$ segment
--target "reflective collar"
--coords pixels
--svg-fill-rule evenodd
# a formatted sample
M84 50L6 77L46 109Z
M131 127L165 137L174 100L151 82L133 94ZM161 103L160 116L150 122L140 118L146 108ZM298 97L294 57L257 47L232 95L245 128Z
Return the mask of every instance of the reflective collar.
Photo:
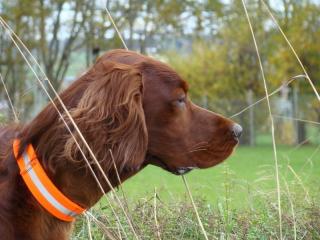
M32 145L30 143L26 149L18 159L18 155L20 146L20 140L15 139L13 143L13 151L19 167L21 175L29 190L39 203L43 207L50 213L57 218L61 220L69 222L74 220L77 215L81 214L85 210L77 204L72 201L68 198L59 190L56 187L48 177L37 158L36 154Z

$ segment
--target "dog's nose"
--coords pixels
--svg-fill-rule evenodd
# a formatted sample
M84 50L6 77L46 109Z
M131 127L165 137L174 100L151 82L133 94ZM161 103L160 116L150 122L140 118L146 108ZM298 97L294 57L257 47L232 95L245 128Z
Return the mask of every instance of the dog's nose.
M232 127L231 132L232 130L232 134L235 138L239 139L237 138L240 138L243 130L241 126L240 125L235 123Z

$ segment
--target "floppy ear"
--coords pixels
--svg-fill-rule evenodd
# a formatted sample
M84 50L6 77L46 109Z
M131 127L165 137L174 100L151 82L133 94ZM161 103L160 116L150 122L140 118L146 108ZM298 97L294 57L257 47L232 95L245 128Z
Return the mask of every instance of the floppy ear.
M98 61L86 76L87 88L84 92L76 108L70 110L70 112L101 165L107 171L114 167L110 153L111 149L119 173L124 169L129 170L135 170L139 169L144 159L147 148L147 132L142 104L143 86L141 74L135 67L108 61ZM65 149L67 156L74 160L78 160L81 155L73 139L71 137L67 142ZM86 150L81 140L80 142L82 150ZM89 154L85 151L86 155L91 159Z

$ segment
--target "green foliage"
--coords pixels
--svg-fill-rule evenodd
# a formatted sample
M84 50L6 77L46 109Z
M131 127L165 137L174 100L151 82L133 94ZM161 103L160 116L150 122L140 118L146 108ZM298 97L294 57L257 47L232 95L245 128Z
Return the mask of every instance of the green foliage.
M153 51L165 53L169 61L192 86L191 95L195 101L209 107L211 102L217 99L233 98L245 102L249 88L257 97L265 95L256 54L241 1L234 0L227 3L221 0L189 1L176 0L172 1L162 0L150 1L126 0L120 3L116 1L108 1L108 6L120 31L124 36L129 48L139 49L143 54L152 46ZM35 1L26 1L0 2L0 13L37 57L55 87L59 90L66 74L79 75L98 57L92 50L104 51L110 49L123 47L100 2L83 0L74 2L65 0ZM282 7L273 7L273 11L288 37L292 42L308 71L313 82L319 87L320 71L318 67L320 60L319 54L320 20L320 5L313 1L295 1L281 1ZM284 81L302 72L289 48L274 25L260 1L246 0L256 35L267 79L269 90L277 87ZM35 83L28 84L24 77L30 78L30 72L8 37L4 33L0 38L0 70L6 79L10 93L14 103L20 102L21 106L30 104L19 98L24 89ZM300 80L299 84L302 91L313 94L307 82ZM235 112L230 102L223 106L210 106L214 109L227 108L228 113ZM187 46L177 48L177 54L174 50L179 41L188 42ZM70 55L84 55L84 60L78 59L76 64ZM69 70L75 64L80 66L75 73Z
M320 52L320 47L317 42L320 36L320 29L319 31L320 22L319 15L320 9L319 5L310 1L289 1L286 6L288 11L280 21L283 28L289 39L292 43L301 59L310 77L319 88L320 84L319 81L315 81L320 78L320 72L318 67L315 66L320 62L319 50ZM270 32L272 36L271 41L279 43L273 48L273 56L270 62L276 71L273 72L273 76L281 79L286 79L290 76L301 74L303 74L301 67L297 63L293 54L288 49L287 45L282 38L278 31L276 30ZM300 85L304 92L312 92L312 91L309 85L306 81L300 81Z
M278 213L274 206L269 203L267 198L260 209L251 209L238 211L234 209L229 210L230 217L227 223L225 218L226 210L224 207L217 208L207 204L206 202L198 199L196 203L209 239L243 239L248 240L263 239L267 240L271 239L275 239L279 236ZM157 208L155 213L153 201L149 200L138 203L130 209L131 216L138 234L143 239L159 239L159 234L162 239L185 239L187 240L204 239L203 234L200 229L193 209L189 202L179 202L168 204L158 202ZM297 239L303 238L308 239L319 239L320 235L320 225L319 216L320 206L315 204L305 204L301 198L299 212L293 217L288 207L286 207L282 217L284 219L282 228L286 239L294 239L294 223L296 223L296 229ZM72 239L88 239L88 232L86 218L80 218L77 222ZM92 223L91 232L93 239L109 239L103 232L103 228ZM116 230L108 225L109 220L108 219L111 214L103 215L96 210L94 214L101 222L105 224L105 228L109 226L107 231L112 232L116 235ZM134 239L128 228L127 234L130 239ZM126 226L126 221L122 219L123 226ZM157 225L154 218L156 212Z
M169 62L187 79L198 88L192 95L196 97L215 95L227 97L232 96L243 97L248 89L252 89L256 95L263 95L264 91L258 62L247 20L245 17L241 1L233 1L231 5L226 5L223 9L225 15L220 18L221 22L214 35L208 39L194 40L192 49L188 54L174 53L168 53ZM260 51L269 88L277 86L294 76L303 73L289 47L270 19L265 10L260 4L252 1L247 1L249 10ZM307 1L287 1L288 16L283 16L279 10L277 17L297 52L315 84L319 85L320 72L318 67L320 60L319 52L320 47L318 43L320 35L320 20L319 15L320 5ZM306 81L303 81L301 86L311 93L311 89ZM215 24L211 20L210 24Z
M167 58L168 63L174 67L191 85L190 94L193 101L205 107L225 115L230 116L265 96L265 90L256 51L253 43L251 34L241 1L231 1L231 4L224 5L216 11L212 11L210 16L215 18L202 22L202 32L211 26L215 26L215 30L201 38L197 31L193 35L192 48L187 51L168 51L163 53ZM267 88L269 93L293 77L299 75L304 74L290 48L283 38L264 7L260 1L246 1L248 9L259 50L266 79ZM320 4L308 1L283 1L284 10L279 7L272 9L275 15L301 59L317 89L320 87L320 73L319 69L320 57L319 32L320 20L319 16ZM292 117L317 121L319 117L319 104L309 83L306 79L299 79L289 85L289 99L293 105L292 114L280 112L279 115L288 114ZM244 134L243 143L254 143L255 130L254 123L258 126L265 126L268 115L267 106L263 104L261 108L256 108L254 112L241 114L237 120L245 129L250 130L250 134ZM295 132L303 132L305 127L301 124L301 129L290 120L287 137L282 139L283 131L278 131L278 138L281 143L285 139L288 144L298 142L306 140L302 135L289 134ZM273 114L277 112L277 96L273 96L271 100ZM278 130L287 128L285 121L279 121ZM256 132L268 130L256 128ZM293 98L294 90L299 97ZM311 96L302 96L302 93ZM225 15L220 15L221 11Z

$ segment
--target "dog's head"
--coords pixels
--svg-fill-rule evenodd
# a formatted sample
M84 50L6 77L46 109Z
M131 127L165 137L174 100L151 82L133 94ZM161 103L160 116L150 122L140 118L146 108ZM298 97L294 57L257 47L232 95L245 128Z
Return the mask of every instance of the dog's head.
M121 50L117 50L107 53L98 60L98 62L116 62L128 66L128 71L132 70L140 72L141 90L139 96L141 95L143 109L148 138L145 161L141 164L151 164L156 165L175 174L183 174L194 168L207 168L215 165L223 161L230 155L237 144L242 131L241 126L220 115L202 108L192 103L188 95L188 84L173 70L165 64L134 52Z
M119 184L118 178L114 171L116 167L122 181L136 173L148 164L152 164L178 175L183 174L194 168L208 168L221 162L229 156L237 144L242 130L240 126L217 114L199 107L192 103L188 94L188 85L175 71L163 63L137 53L123 50L115 50L105 54L84 74L63 92L60 97L72 118L81 132L76 131L75 126L63 110L60 103L56 98L54 106L51 102L30 123L25 125L20 133L21 145L21 151L31 142L35 148L38 157L49 176L55 179L57 186L65 189L69 186L83 186L80 194L78 188L70 187L68 191L73 198L86 206L91 206L100 198L100 191L94 190L96 185L95 179L89 180L83 170L89 164L97 175L97 180L104 180L104 172L114 186ZM91 153L82 139L82 135L90 147ZM100 162L101 168L96 166L96 159ZM106 191L110 189L108 184L104 184ZM60 110L62 115L57 114L56 108ZM97 158L93 160L92 151ZM91 194L81 194L84 192Z

